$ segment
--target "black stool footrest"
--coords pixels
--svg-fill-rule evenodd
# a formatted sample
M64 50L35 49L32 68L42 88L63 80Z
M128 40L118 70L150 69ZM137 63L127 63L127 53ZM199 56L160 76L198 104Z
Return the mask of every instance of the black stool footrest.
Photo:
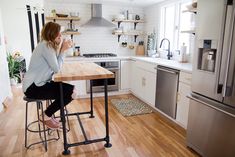
M48 139L47 138L47 134L50 135L52 134L52 130L51 129L46 127L40 120L40 111L42 115L43 118L44 116L43 105L42 101L46 101L46 108L51 102L51 100L47 99L33 99L25 97L23 98L26 102L26 107L25 124L25 146L27 149L34 145L42 143L44 145L46 152L47 150L47 142L51 141L56 140L56 141L60 139L60 137L58 129L56 130L57 134L57 137L52 137ZM28 107L29 103L32 104L34 103L36 107L37 111L37 120L31 121L33 122L28 123ZM40 140L40 141L35 142L28 145L27 144L27 137L28 132L37 133L39 134ZM35 126L37 123L37 129L32 127L35 123ZM49 133L46 133L47 132Z
M31 132L37 133L41 132L45 132L44 131L44 130L34 130L30 129L30 126L36 123L39 123L38 120L36 120L28 124L26 129ZM48 128L45 130L46 132L47 131L52 130Z

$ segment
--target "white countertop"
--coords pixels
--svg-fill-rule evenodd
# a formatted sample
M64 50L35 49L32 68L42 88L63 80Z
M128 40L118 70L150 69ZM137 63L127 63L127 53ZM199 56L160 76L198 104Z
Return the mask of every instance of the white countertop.
M151 63L153 63L157 65L160 65L176 69L187 72L192 73L192 64L190 63L181 63L177 61L173 60L169 60L160 58L142 57L131 57L131 59L145 61Z
M181 63L177 61L173 60L169 60L160 58L154 58L142 56L118 56L116 57L110 57L98 58L94 58L76 57L67 57L66 56L65 61L85 61L83 62L92 61L92 62L99 61L104 61L121 60L126 60L128 59L133 60L137 60L144 61L150 63L157 64L155 65L160 65L176 69L187 72L191 73L192 71L192 64L190 63Z

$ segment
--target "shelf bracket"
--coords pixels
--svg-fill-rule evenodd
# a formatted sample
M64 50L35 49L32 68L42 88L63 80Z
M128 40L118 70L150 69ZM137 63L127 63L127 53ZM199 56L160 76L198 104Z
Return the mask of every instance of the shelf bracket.
M134 42L136 42L136 40L138 36L139 35L134 35Z
M118 21L118 28L120 28L120 25L122 21Z
M139 22L134 22L134 29L136 29L137 23Z
M120 40L121 35L118 35L118 43Z

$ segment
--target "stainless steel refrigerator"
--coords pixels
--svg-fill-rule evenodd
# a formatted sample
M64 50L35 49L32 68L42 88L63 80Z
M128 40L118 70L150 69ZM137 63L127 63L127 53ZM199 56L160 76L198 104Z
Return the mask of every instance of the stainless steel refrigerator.
M235 157L235 23L235 0L198 0L198 6L196 40L196 50L194 55L192 85L192 92L190 96L190 105L187 132L187 145L195 150L203 156L210 157Z

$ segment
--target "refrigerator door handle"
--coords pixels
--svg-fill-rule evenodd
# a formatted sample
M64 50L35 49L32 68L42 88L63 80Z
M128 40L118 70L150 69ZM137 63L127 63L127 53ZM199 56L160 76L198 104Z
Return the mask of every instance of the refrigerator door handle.
M220 44L220 50L221 52L219 57L222 58L220 62L220 67L219 76L218 80L217 93L222 93L222 96L225 97L227 92L227 87L228 81L227 83L229 72L229 67L230 63L232 46L233 33L235 18L234 20L235 15L234 6L230 3L225 6L224 20L223 25L223 30L221 34L221 35L223 38Z
M234 64L233 66L234 59L232 57L232 50L234 33L235 17L235 10L233 5L232 16L231 22L232 20L232 22L229 33L230 35L229 40L228 55L225 74L224 84L223 93L222 92L223 97L230 96L232 95L232 91L231 93L233 86L234 81L233 83L233 81L234 69L231 70L232 72L232 74L230 73L230 68L233 68Z
M219 43L218 50L218 58L222 58L219 61L218 65L220 65L219 69L219 73L217 89L217 94L222 94L223 90L224 92L225 74L226 68L226 64L228 61L228 56L229 50L228 50L231 33L231 31L230 33L232 23L231 22L233 6L227 4L224 6L223 21L222 26L222 30L220 36L222 37Z

